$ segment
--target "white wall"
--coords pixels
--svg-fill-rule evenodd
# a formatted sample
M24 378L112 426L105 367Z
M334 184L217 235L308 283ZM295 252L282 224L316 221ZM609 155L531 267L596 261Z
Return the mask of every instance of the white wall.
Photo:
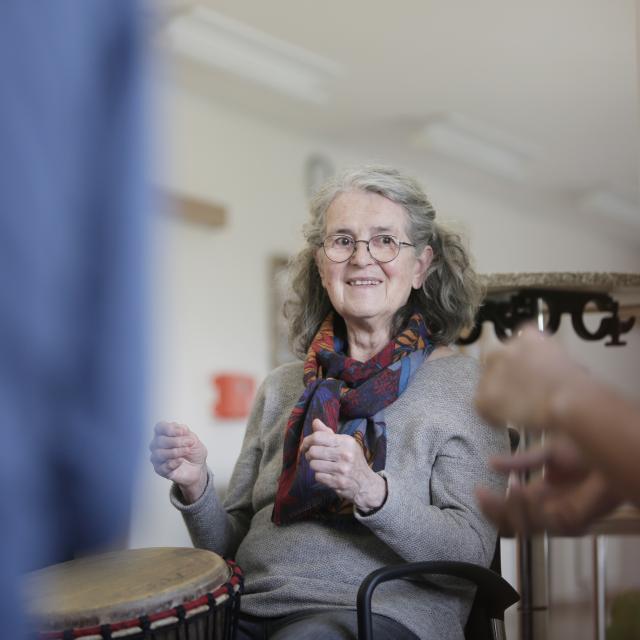
M300 227L306 218L303 167L309 153L322 151L337 165L373 160L369 155L284 129L214 103L186 89L175 86L168 88L165 122L170 143L161 182L164 187L225 205L229 222L220 229L200 227L171 217L159 216L155 272L153 395L150 411L149 438L154 421L161 419L179 420L196 430L209 449L209 461L221 488L227 484L243 435L243 421L223 422L212 417L211 406L215 398L209 377L219 371L247 372L260 381L270 368L269 265L273 255L291 255L301 244ZM440 214L468 232L478 271L640 271L640 255L615 239L587 225L565 222L535 201L515 207L490 194L473 192L421 166L410 166L397 158L389 158L389 163L402 165L421 179ZM168 482L155 476L145 456L141 463L130 543L131 547L190 545L182 520L167 502ZM564 325L560 336L571 351L605 379L630 394L636 394L640 370L640 336L635 329L626 348L616 350L578 341ZM572 578L558 587L565 595L576 589ZM513 562L507 559L506 572L513 578Z

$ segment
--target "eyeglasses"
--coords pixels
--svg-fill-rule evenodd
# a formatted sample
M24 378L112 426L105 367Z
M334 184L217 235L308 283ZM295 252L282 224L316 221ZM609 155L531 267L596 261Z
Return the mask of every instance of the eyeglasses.
M406 246L411 247L416 246L411 243L400 241L393 236L384 234L374 236L368 240L357 240L347 235L337 234L327 236L319 246L322 246L325 254L329 260L337 263L341 263L347 261L355 254L357 243L364 243L369 253L374 260L379 263L386 263L392 261L399 255L400 249Z

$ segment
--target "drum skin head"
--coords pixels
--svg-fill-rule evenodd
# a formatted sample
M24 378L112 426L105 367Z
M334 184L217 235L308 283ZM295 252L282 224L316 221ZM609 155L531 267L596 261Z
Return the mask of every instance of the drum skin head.
M25 592L29 614L42 632L109 624L167 610L208 593L228 581L231 571L223 558L210 551L190 548L147 548L121 551L86 557L48 567L28 574L25 579Z

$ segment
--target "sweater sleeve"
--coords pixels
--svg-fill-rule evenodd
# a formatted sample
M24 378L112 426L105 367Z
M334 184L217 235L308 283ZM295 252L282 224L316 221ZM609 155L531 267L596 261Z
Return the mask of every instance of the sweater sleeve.
M488 457L508 450L507 430L494 430L479 418L469 401L451 411L447 433L436 449L427 487L421 482L411 483L402 480L399 473L386 472L388 496L382 508L369 516L355 515L358 519L406 561L453 560L489 565L494 554L497 531L483 515L476 503L474 492L476 486L482 484L500 492L506 489L506 479L489 468Z
M259 436L265 401L264 383L257 393L239 456L230 480L229 490L223 504L214 489L214 474L209 469L207 486L202 496L195 503L185 504L179 489L174 483L171 489L170 499L172 503L181 513L195 547L211 550L224 557L233 557L238 547L248 530L254 513L252 501L253 488L258 474L262 452Z

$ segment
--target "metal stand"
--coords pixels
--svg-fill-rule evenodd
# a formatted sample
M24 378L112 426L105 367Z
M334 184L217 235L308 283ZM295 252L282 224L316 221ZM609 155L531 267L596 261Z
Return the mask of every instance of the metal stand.
M545 640L548 634L549 612L549 582L548 539L545 533L529 536L518 535L517 539L518 585L521 596L519 626L521 640ZM535 435L523 430L520 440L524 449L528 449L543 442L545 434ZM545 331L544 300L538 297L535 304L537 324L540 331ZM534 475L527 472L520 478L520 482L529 482Z
M592 539L592 554L594 585L594 636L595 640L605 640L606 636L606 630L605 582L606 578L605 567L606 549L604 536L594 535Z
M520 640L542 640L548 637L549 612L548 591L548 540L546 534L527 537L519 536L517 540L519 590L521 596L519 626Z

